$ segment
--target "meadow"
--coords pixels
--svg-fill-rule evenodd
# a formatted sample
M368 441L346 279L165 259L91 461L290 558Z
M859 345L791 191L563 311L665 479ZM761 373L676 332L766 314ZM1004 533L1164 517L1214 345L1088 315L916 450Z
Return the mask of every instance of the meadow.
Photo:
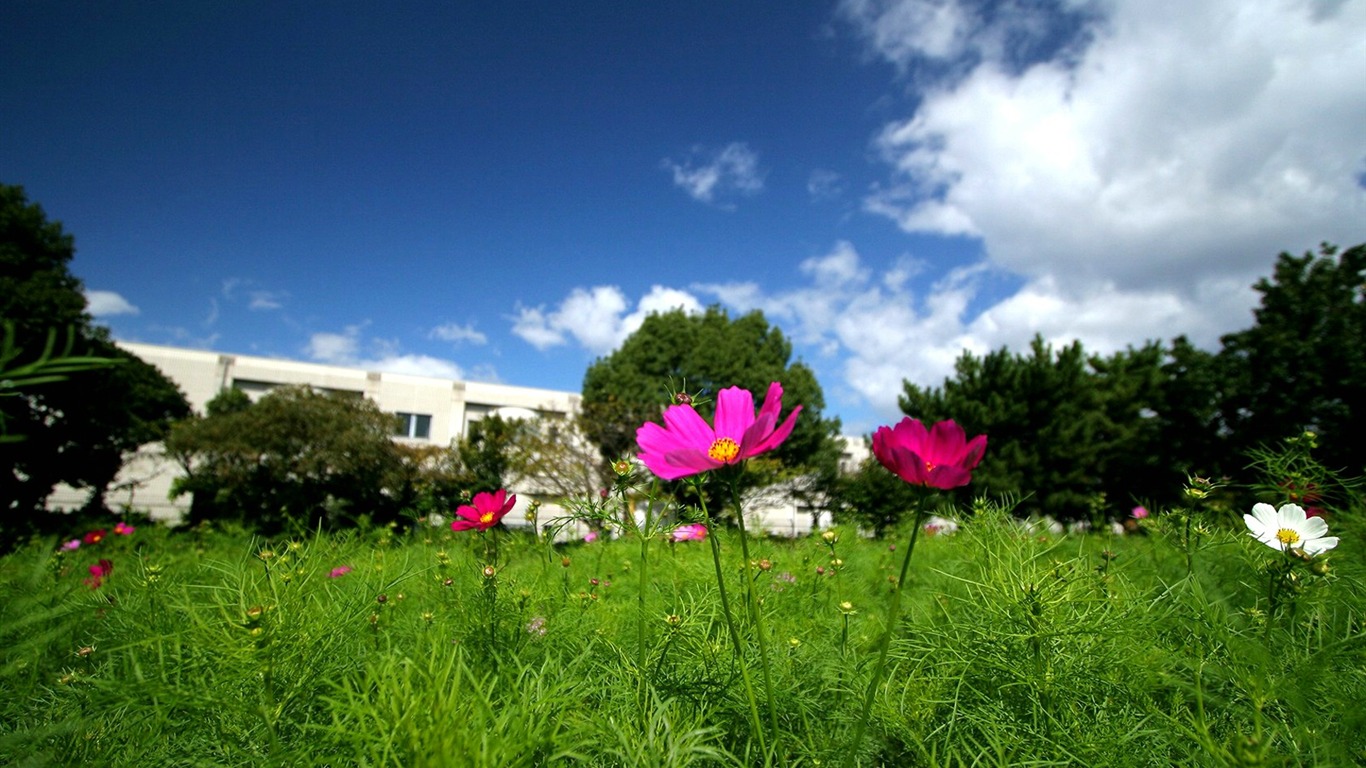
M1239 516L1157 511L1130 535L1060 533L1011 521L1006 504L980 498L956 533L919 534L882 672L876 663L909 529L877 541L847 528L798 540L749 537L745 564L738 533L715 527L704 542L626 536L557 544L516 530L452 531L445 526L384 527L265 540L227 527L170 530L144 521L77 546L40 539L0 560L0 764L110 766L662 766L1349 765L1366 763L1366 658L1361 528L1345 513L1331 523L1342 544L1326 556L1299 560L1250 538ZM738 633L732 636L718 586L725 586ZM869 689L866 729L858 726ZM751 586L756 613L744 610Z

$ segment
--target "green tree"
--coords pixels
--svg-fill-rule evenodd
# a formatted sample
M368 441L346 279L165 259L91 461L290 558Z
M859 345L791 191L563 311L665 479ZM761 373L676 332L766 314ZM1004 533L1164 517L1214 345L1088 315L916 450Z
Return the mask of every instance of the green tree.
M208 408L213 415L176 424L166 442L168 453L178 460L184 472L172 491L178 495L193 493L190 522L208 519L236 519L253 526L264 533L308 530L320 524L337 527L363 519L384 522L396 519L410 492L404 459L391 437L394 419L369 399L340 394L318 392L306 387L280 387L243 410L231 405L233 394L219 395L220 403Z
M838 420L823 418L824 395L812 371L802 362L791 362L791 343L757 311L732 319L723 308L714 306L697 315L678 310L651 316L613 353L594 362L586 372L583 389L584 425L589 437L608 461L636 451L635 430L647 420L659 420L661 411L675 392L685 391L697 396L697 410L710 420L717 391L735 385L755 393L756 407L773 381L781 382L784 390L784 414L800 403L804 409L790 437L772 454L790 471L808 471L832 464L840 454L833 441L839 430Z
M979 358L966 353L956 362L956 376L938 388L926 389L907 382L899 404L904 413L927 422L953 418L971 435L988 434L989 448L971 486L954 492L960 496L983 491L1024 497L1020 508L1062 519L1089 519L1100 495L1105 492L1104 471L1114 457L1113 446L1125 437L1106 409L1135 411L1134 405L1107 404L1106 389L1091 368L1079 341L1056 350L1036 335L1028 356L1012 354L1004 348ZM1110 391L1119 391L1120 381L1109 382ZM1110 363L1115 371L1121 364L1118 360Z
M103 491L121 466L125 455L144 443L160 439L174 420L189 415L188 405L175 385L150 366L112 344L106 329L92 325L80 281L68 269L75 243L58 222L49 222L41 207L28 201L21 187L0 185L0 321L14 331L12 347L32 353L32 359L15 358L14 366L39 360L51 333L70 333L73 343L66 353L78 357L121 360L120 364L73 373L64 380L50 381L25 391L22 397L0 397L0 417L9 433L24 435L24 441L0 442L0 537L12 539L46 522L41 512L54 486L60 482L92 489L90 507L103 506Z
M1279 254L1272 277L1259 280L1253 288L1262 296L1253 327L1223 337L1220 355L1226 383L1220 413L1227 427L1232 451L1241 459L1260 446L1271 446L1308 430L1319 434L1318 457L1326 466L1356 474L1366 468L1366 449L1361 438L1366 421L1366 323L1366 243L1341 251L1324 243L1317 254Z

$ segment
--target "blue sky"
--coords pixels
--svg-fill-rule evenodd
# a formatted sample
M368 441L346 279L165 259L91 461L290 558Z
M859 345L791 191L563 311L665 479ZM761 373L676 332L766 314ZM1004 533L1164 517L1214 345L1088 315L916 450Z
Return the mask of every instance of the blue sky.
M1277 252L1366 241L1366 43L1366 0L1204 0L885 0L580 4L523 1L496 3L5 3L0 10L0 181L20 185L77 239L73 270L86 284L92 313L122 339L577 391L590 361L611 351L650 311L721 303L734 313L761 308L819 375L830 409L855 433L894 419L902 380L940 384L961 352L1023 347L1035 333L1102 352L1184 333L1203 346L1251 323L1252 281L1268 272Z

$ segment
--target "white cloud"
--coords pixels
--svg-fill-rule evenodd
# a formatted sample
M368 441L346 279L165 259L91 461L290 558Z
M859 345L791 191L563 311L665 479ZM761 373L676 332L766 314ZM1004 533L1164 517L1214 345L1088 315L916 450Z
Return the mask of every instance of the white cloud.
M284 299L288 297L288 293L259 290L250 292L250 301L248 309L254 311L267 311L282 308Z
M743 142L733 142L718 150L709 150L699 146L693 148L688 158L680 162L666 158L662 163L662 167L671 172L674 183L698 201L730 207L729 203L722 202L721 198L730 198L736 194L745 195L756 194L763 189L763 175L759 168L757 154Z
M371 352L362 356L360 335L363 325L354 325L346 327L342 333L320 332L312 335L305 349L307 356L314 361L334 365L358 368L375 371L451 379L465 379L464 371L455 363L426 355L406 354L400 353L398 342L376 339L367 342Z
M87 310L91 316L96 318L120 315L136 315L140 313L140 309L128 301L117 292L97 290L86 290L84 295L87 303Z
M813 201L822 202L840 198L844 192L844 183L843 178L839 173L825 169L816 169L811 172L808 178L807 187L808 194Z
M428 336L457 344L467 342L478 345L487 344L487 335L474 329L472 325L468 324L462 326L454 323L446 323L432 329Z
M1141 296L1152 290L1175 290L1189 300L1211 281L1246 285L1279 250L1304 250L1323 240L1355 243L1366 231L1366 192L1358 181L1366 154L1366 90L1359 85L1366 61L1360 30L1366 27L1366 2L1337 3L1332 14L1313 13L1328 6L1306 2L1252 3L1237 1L1115 0L1093 25L1090 45L1070 55L1014 72L1007 63L987 55L965 75L928 90L913 116L886 126L875 142L894 170L893 179L865 201L866 209L894 218L906 231L981 237L994 263L1034 280L1054 279L1061 291L1084 295L1111 289ZM868 37L891 58L899 49L874 26ZM916 33L901 28L905 50L924 48ZM1000 37L1010 30L982 27L979 34Z
M656 285L638 301L634 310L627 312L628 302L621 289L615 286L598 286L590 289L576 288L553 310L548 312L542 308L519 308L513 323L513 333L541 350L566 344L572 339L593 354L605 354L616 348L625 338L638 329L648 315L678 309L691 313L701 312L702 306L695 296L686 291Z

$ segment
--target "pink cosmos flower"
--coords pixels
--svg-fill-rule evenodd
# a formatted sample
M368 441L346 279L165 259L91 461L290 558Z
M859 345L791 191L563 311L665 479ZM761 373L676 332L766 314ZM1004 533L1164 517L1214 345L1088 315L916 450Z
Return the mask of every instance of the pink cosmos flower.
M1144 506L1137 506L1132 509L1131 515L1135 519L1143 519L1149 517L1149 512Z
M641 449L637 458L661 479L674 480L730 465L776 448L790 435L802 406L796 406L782 424L778 425L783 390L780 383L772 382L756 418L752 393L738 387L730 387L718 393L714 425L709 425L691 405L672 405L663 412L663 426L649 421L637 429L637 442Z
M476 529L484 531L498 524L505 515L512 509L516 502L516 495L508 496L506 489L500 489L495 493L481 492L475 495L471 505L461 505L457 511L457 518L451 524L451 530L456 531Z
M81 545L81 539L74 539L64 543L61 548L66 551L73 551L79 549Z
M110 574L113 569L113 565L111 561L106 559L100 559L97 564L89 566L90 577L86 578L83 582L92 589L97 589L102 585L104 578Z
M937 422L929 430L918 420L907 417L893 427L879 427L872 439L872 451L882 465L908 483L941 489L949 489L966 485L971 479L971 472L980 462L985 451L987 439L985 435L980 435L968 441L963 429L952 420Z
M335 579L345 575L352 571L352 567L346 565L342 565L331 570L329 574L329 578Z
M672 534L672 540L676 542L683 541L699 541L705 539L708 532L706 526L702 524L687 524L677 527Z
M119 535L126 536L130 535L135 531L135 527L128 524L120 520L114 527L114 533Z
M586 543L591 543L597 540L598 536L598 531L591 530L583 536L583 541Z

